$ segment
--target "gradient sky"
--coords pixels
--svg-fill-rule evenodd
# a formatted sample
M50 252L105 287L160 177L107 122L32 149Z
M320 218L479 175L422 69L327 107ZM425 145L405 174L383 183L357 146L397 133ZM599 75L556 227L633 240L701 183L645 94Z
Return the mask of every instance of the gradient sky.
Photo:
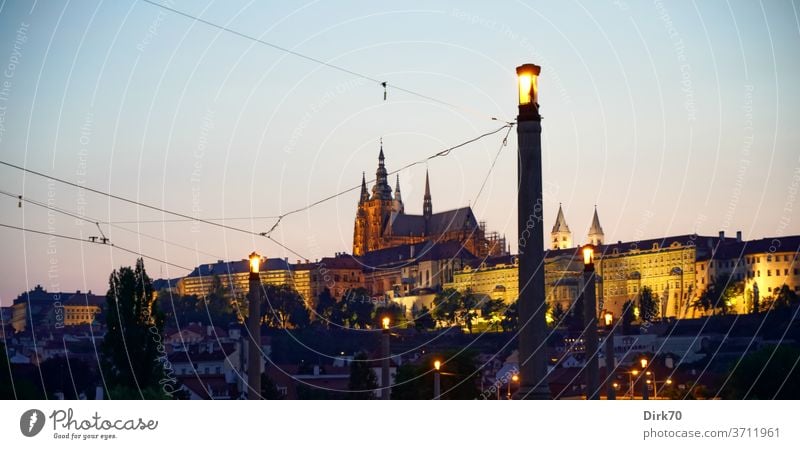
M746 239L800 233L800 132L797 125L800 106L800 29L797 4L788 1L638 2L367 2L175 2L174 8L273 43L457 105L450 107L391 89L385 102L380 86L218 30L139 1L1 2L0 18L0 159L105 191L202 218L273 216L359 184L362 170L374 177L379 140L382 136L389 171L499 126L490 116L513 119L516 107L515 66L529 62L541 64L540 101L543 117L545 222L548 233L560 201L577 244L585 241L595 203L608 241L631 240L676 234L742 230ZM264 239L191 222L152 223L148 221L175 218L0 167L0 189L104 221L146 221L100 226L114 243L186 267L219 259L240 259L255 249L268 257L298 257ZM49 290L106 290L108 273L117 266L133 264L135 256L105 247L0 229L2 246L0 300L4 304L39 283ZM499 134L429 163L434 212L471 204L490 229L506 234L515 250L515 137L513 132L480 198L475 198L502 138ZM284 220L272 235L310 260L350 249L358 190ZM14 200L0 196L0 223L86 238L98 234L97 227ZM421 213L425 164L400 173L400 182L407 213ZM147 260L152 278L182 276L186 270ZM274 219L227 220L232 225L264 232Z

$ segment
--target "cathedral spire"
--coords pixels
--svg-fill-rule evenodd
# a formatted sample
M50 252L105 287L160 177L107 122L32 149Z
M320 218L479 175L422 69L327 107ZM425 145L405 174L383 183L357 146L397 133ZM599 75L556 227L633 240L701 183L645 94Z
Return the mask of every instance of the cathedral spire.
M572 239L571 232L566 222L560 202L556 220L551 232L551 243L550 247L553 249L564 249L572 247Z
M430 218L432 215L432 203L430 191L429 179L429 175L426 169L425 191L423 205L423 216L426 218Z
M396 184L395 189L393 209L395 212L404 213L404 207L401 195L400 187L399 182L399 173L396 177Z
M376 182L372 189L372 199L378 199L386 201L392 201L391 188L388 183L388 175L385 166L385 158L383 150L382 139L381 137L380 144L380 150L378 159L379 161L378 167L376 171Z
M365 177L365 173L363 171L362 174L362 181L360 197L360 204L369 200L369 196L366 185Z
M597 245L602 245L604 242L604 233L599 221L597 210L597 206L595 205L593 218L591 226L588 235L588 240L590 244Z

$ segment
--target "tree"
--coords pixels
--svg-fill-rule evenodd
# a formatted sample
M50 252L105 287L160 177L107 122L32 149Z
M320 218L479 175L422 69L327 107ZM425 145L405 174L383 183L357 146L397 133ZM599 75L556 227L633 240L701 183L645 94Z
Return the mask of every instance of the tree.
M73 400L80 399L81 394L88 398L94 397L94 393L95 377L84 360L75 358L53 357L48 359L40 364L40 370L48 399L54 399L57 393L63 394L63 399Z
M502 320L503 315L502 315L506 308L505 302L501 299L488 299L483 302L480 308L482 317L491 322L492 327L497 328Z
M268 400L274 400L283 399L283 395L281 394L272 380L265 371L261 376L261 399Z
M108 396L113 399L163 398L167 397L161 387L165 378L164 366L165 354L162 341L164 319L155 299L151 280L145 270L143 259L136 260L135 268L125 267L113 271L109 279L109 289L106 296L106 321L107 331L101 346L101 365L108 390Z
M779 399L800 399L800 371L796 366L800 357L800 350L794 347L786 345L768 346L758 351L744 356L738 364L734 366L726 384L721 393L724 398L731 399L760 399L764 400Z
M449 288L437 293L433 301L434 308L432 312L434 318L437 322L437 324L442 322L449 326L456 324L458 324L458 313L462 305L462 294L455 289Z
M632 300L628 300L623 304L622 317L622 331L624 335L630 335L632 332L632 324L635 319L634 304Z
M262 296L262 312L264 321L270 326L281 329L306 327L309 323L309 314L302 296L290 286L284 284L279 286L271 285L264 285Z
M365 288L360 287L355 289L348 289L339 304L341 308L344 321L352 328L357 328L366 329L372 323L374 307L372 300Z
M659 300L657 296L653 294L652 289L647 286L641 288L639 299L640 318L642 322L651 322L658 318L659 314Z
M0 341L0 400L15 399L12 383L11 366L10 359L5 349L4 341Z
M420 310L413 309L412 313L414 321L414 325L417 330L430 330L436 328L436 323L431 314L431 311L427 307L423 306Z
M342 310L328 288L325 288L318 296L315 306L315 310L317 315L317 320L323 320L326 328L337 327L341 327L344 325L343 321Z
M366 354L360 353L355 356L353 361L350 366L350 375L348 389L353 393L349 393L347 397L351 399L374 399L374 392L378 387L376 375L367 362Z
M552 310L552 316L554 324L556 327L562 324L566 317L566 313L561 302L556 302Z
M775 295L775 298L773 303L773 307L777 309L783 308L787 308L796 304L799 302L798 295L785 284L783 284Z
M374 328L382 328L382 320L385 316L390 318L391 326L396 326L405 320L405 313L402 306L393 302L389 302L377 308L374 310L373 325Z
M518 307L518 301L513 301L505 310L503 318L501 322L501 326L504 331L516 331L518 327L519 318Z
M472 326L474 319L478 316L475 310L478 305L478 300L477 296L468 291L463 295L461 295L461 302L458 306L457 317L463 322L467 328L469 333L472 333Z

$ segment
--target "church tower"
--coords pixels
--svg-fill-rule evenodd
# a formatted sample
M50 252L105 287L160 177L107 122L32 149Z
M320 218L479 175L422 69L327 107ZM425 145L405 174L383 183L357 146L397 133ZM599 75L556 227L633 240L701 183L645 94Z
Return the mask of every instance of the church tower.
M371 196L367 192L365 177L362 173L362 180L361 193L356 216L353 239L353 255L360 256L367 252L381 248L384 229L389 220L397 202L392 196L392 190L388 182L388 176L385 164L385 158L381 140L381 145L378 158L378 167L376 171L376 181L372 188Z
M401 194L399 182L399 173L396 177L396 183L395 190L393 207L393 211L400 214L404 214L404 203L403 205Z
M428 170L426 170L425 190L423 204L423 215L426 221L432 216L432 203L430 191Z
M560 203L556 221L551 232L551 249L565 249L573 247L571 232L566 222L561 205Z
M592 223L590 229L588 233L588 242L594 245L604 245L604 233L599 221L596 204L595 206L594 213Z

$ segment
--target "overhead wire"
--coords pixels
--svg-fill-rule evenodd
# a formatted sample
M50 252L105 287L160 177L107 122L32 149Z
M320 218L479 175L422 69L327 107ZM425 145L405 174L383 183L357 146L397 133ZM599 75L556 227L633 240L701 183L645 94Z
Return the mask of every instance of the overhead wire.
M140 0L143 2L170 12L237 36L269 47L288 54L374 83L383 89L383 99L387 99L387 89L390 88L427 100L452 108L483 116L495 121L500 121L510 125L512 122L481 112L469 107L461 106L391 83L386 80L381 80L371 76L299 52L277 44L272 43L225 26L207 20L151 0Z

